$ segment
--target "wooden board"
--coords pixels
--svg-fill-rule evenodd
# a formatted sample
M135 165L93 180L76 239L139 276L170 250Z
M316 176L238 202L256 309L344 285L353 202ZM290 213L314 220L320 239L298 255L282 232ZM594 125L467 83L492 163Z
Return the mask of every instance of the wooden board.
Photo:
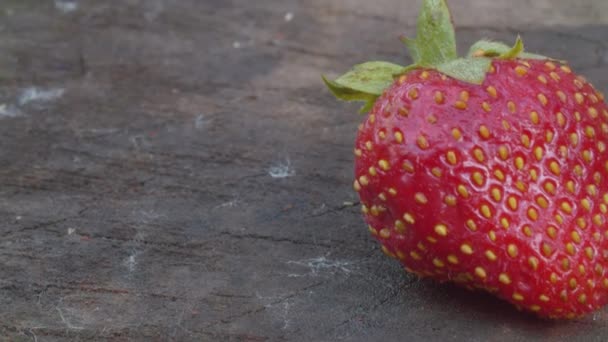
M381 0L376 7L364 0L180 0L71 1L4 0L0 8L0 341L327 341L344 340L367 341L512 341L535 340L601 341L608 339L607 310L569 324L538 321L491 297L416 279L382 254L363 224L352 188L352 145L359 120L355 105L337 103L323 87L319 74L335 75L358 62L374 59L405 63L409 60L396 37L403 32L412 34L419 1ZM578 5L568 1L512 1L502 17L488 12L490 1L454 1L454 10L463 22L458 31L462 50L478 38L487 37L510 41L521 32L530 50L570 60L575 70L588 76L600 90L608 90L606 2L590 0Z

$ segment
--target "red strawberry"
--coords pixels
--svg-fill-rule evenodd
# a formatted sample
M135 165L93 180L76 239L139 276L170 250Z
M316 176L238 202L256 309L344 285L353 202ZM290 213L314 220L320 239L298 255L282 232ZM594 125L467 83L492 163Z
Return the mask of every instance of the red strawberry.
M354 188L359 192L364 216L371 232L380 242L385 253L400 260L407 270L421 276L486 290L526 310L551 318L574 318L599 308L608 302L608 228L606 222L608 207L608 110L602 94L565 64L541 56L524 53L520 38L513 49L499 43L483 41L474 45L468 57L458 59L449 12L444 0L425 0L418 26L418 40L405 40L413 54L415 65L405 68L389 63L373 62L357 66L354 70L327 85L341 99L366 101L369 114L359 130L355 148L356 162Z

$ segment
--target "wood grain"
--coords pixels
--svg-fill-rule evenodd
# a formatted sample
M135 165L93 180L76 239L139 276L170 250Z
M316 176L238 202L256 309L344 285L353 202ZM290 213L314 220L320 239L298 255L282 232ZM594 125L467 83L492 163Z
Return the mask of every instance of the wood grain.
M356 63L375 58L404 63L409 60L396 38L402 32L412 34L417 1L383 0L373 7L369 1L225 0L27 1L7 0L0 4L0 332L1 341L332 341L421 340L432 341L605 340L608 336L605 310L582 321L556 324L535 320L488 296L415 279L382 254L367 233L356 206L357 198L351 189L352 145L359 118L356 105L337 103L321 85L320 74L336 75ZM521 32L530 50L570 60L575 70L588 76L601 90L607 90L605 1L574 2L562 1L547 13L547 1L511 1L527 10L504 12L503 22L484 16L491 2L469 0L454 4L462 49L480 37L512 40Z

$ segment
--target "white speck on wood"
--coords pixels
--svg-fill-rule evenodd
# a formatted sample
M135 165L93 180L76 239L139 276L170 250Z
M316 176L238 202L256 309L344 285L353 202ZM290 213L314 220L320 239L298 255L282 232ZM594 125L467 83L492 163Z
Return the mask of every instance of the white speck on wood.
M283 304L282 318L284 323L282 329L285 330L289 328L290 322L289 317L288 319L289 314L289 310L290 306L289 300L286 300Z
M143 241L144 241L147 235L146 234L142 229L137 228L137 231L134 237L134 240L138 242Z
M140 150L142 146L145 139L146 138L142 135L136 135L130 137L130 140L136 150Z
M194 125L197 130L203 129L207 124L208 122L205 118L203 114L198 114L194 121Z
M167 216L163 214L161 214L153 210L140 210L135 212L135 214L140 222L146 224L152 223L162 218L166 218Z
M77 2L68 0L55 0L54 3L56 9L64 13L67 13L72 12L78 9L78 6Z
M54 100L62 97L65 92L63 88L50 89L46 90L40 89L36 87L29 87L24 90L19 97L17 102L21 106L25 105L32 102L45 102Z
M89 129L84 131L84 132L89 133L96 135L108 135L117 133L121 130L117 128L92 128L94 129Z
M299 277L303 276L308 275L315 277L324 272L329 272L330 274L334 274L337 272L341 272L347 274L351 273L353 271L346 266L352 266L355 262L344 261L330 260L323 256L321 257L296 261L288 261L287 264L292 264L300 266L309 268L310 272L307 274L296 274L294 273L288 274L288 277Z
M233 41L232 46L235 49L239 49L248 47L252 47L255 45L255 41L252 39L248 39L250 40L240 41Z
M0 104L0 118L5 117L10 118L19 116L20 112L14 106L5 104Z
M321 203L323 204L318 208L314 209L312 213L314 215L318 215L324 212L327 207L325 203Z
M223 208L234 208L238 204L239 200L240 199L236 198L230 201L226 202L225 202L214 207L214 209Z
M33 339L34 342L38 342L37 335L34 333L32 329L29 329L28 332L32 335Z
M43 304L41 304L42 297L46 294L46 290L44 290L40 291L37 295L37 304L39 307Z
M286 160L270 167L268 171L268 174L273 178L284 178L291 177L295 175L295 170L291 167L291 163L289 159L286 159Z
M172 331L171 336L172 338L176 338L179 329L180 331L187 333L190 338L193 334L193 332L183 326L183 320L185 315L187 311L191 313L193 306L191 305L184 305L180 311L180 313L175 315L177 318Z
M67 233L69 235L73 235L75 233L76 229L74 228L68 228Z
M82 327L73 325L64 315L63 311L59 307L55 307L58 312L62 322L65 324L68 329L73 330L83 330L84 328Z
M287 12L284 17L285 22L289 22L293 20L294 16L293 12Z
M288 276L287 277L291 278L302 277L309 275L307 274L300 274L294 273L290 273L286 275Z
M128 270L131 273L135 271L137 266L136 255L137 254L132 254L126 259L124 263Z

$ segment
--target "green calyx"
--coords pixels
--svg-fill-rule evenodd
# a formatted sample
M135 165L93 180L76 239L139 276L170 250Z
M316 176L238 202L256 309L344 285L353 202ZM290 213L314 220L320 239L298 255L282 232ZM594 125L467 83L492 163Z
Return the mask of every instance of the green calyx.
M408 49L413 60L413 65L403 66L386 62L374 61L357 65L351 70L334 81L329 80L323 76L324 82L337 98L348 101L362 101L366 103L360 111L364 113L369 111L378 97L393 83L394 79L415 69L434 69L446 75L462 81L474 84L482 84L489 70L494 59L513 59L517 58L534 59L550 59L543 56L524 52L523 42L519 36L514 46L510 47L502 43L485 40L474 43L466 57L459 57L457 53L455 34L450 12L445 0L424 0L417 24L417 35L415 39L403 38L401 39Z
M366 63L354 66L352 70L343 75L334 81L330 81L322 75L323 80L332 93L339 99L349 101L363 101L366 103L361 110L362 114L370 110L378 96L380 96L385 89L390 86L393 81L393 76L402 72L404 67L392 63L384 62L368 62Z

